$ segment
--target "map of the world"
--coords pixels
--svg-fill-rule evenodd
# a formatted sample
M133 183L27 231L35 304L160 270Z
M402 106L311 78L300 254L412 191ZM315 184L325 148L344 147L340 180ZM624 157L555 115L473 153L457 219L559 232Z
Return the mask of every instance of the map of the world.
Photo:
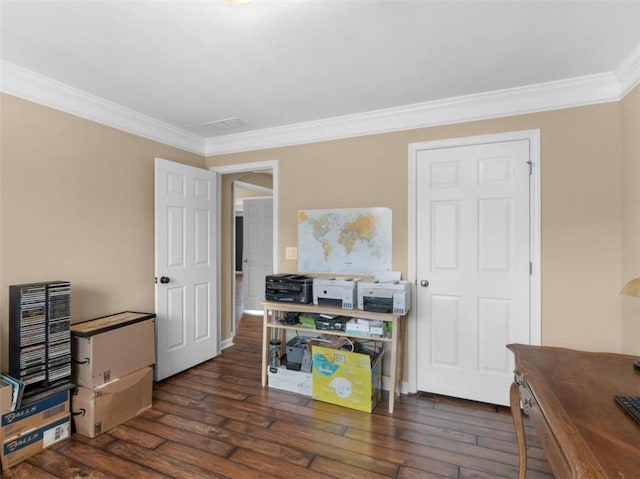
M301 210L298 213L298 272L332 273L347 274L351 273L370 274L391 270L392 248L392 217L390 208L361 208L357 209Z

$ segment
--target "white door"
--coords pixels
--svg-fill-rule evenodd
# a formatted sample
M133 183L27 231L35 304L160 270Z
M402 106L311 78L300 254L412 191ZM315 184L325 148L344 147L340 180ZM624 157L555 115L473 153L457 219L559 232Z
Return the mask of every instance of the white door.
M243 200L243 270L244 310L263 310L261 303L265 298L265 276L273 274L273 198L255 198Z
M513 379L513 356L504 346L512 342L530 344L530 191L529 140L506 142L425 150L416 152L417 248L417 361L418 390L502 405L509 405L509 387Z
M156 362L155 379L160 380L219 355L217 312L217 288L216 175L210 171L156 158L155 165L155 255L156 295Z

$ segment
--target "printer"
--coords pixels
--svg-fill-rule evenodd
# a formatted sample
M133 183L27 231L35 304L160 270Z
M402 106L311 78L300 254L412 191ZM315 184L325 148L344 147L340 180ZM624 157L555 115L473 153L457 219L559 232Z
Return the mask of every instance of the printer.
M276 274L265 276L265 299L268 301L275 301L299 303L310 303L312 299L312 278L303 275L289 274Z
M313 304L317 305L330 306L346 309L353 309L356 305L356 292L359 279L353 278L341 279L333 278L329 279L321 278L313 278Z
M386 313L391 313L402 316L409 312L411 301L411 284L407 281L392 281L388 282L370 281L359 281L357 289L357 307L361 310Z

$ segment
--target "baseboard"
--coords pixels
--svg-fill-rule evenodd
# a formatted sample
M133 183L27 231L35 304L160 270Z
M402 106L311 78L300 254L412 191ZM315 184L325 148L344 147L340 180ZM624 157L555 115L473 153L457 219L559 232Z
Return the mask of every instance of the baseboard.
M386 391L391 391L392 389L390 386L390 377L388 376L383 376L382 379L382 389ZM400 390L401 394L407 394L409 393L409 389L408 384L407 382L401 382L400 385Z

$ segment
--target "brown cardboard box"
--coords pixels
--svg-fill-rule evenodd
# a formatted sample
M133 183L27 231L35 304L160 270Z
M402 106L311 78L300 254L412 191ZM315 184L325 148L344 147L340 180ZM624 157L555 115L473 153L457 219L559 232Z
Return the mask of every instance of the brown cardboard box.
M3 415L11 410L12 398L12 386L8 384L0 383L0 415Z
M136 416L145 410L150 408L152 404L153 372L153 367L146 367L94 389L78 387L72 398L72 410L77 433L86 436L93 438Z
M71 381L77 385L92 389L145 367L155 364L155 340L154 319L155 315L146 313L124 312L118 314L71 325L72 345L72 374Z
M6 440L30 430L40 428L45 424L67 416L70 412L69 401L69 390L65 389L54 394L42 398L17 409L6 413L1 416L0 425L1 423L0 436L3 442Z
M0 451L0 460L3 470L13 466L38 453L44 449L62 440L67 439L70 435L70 419L68 413L64 417L39 425L39 427L26 431L21 434L2 441L2 448Z

